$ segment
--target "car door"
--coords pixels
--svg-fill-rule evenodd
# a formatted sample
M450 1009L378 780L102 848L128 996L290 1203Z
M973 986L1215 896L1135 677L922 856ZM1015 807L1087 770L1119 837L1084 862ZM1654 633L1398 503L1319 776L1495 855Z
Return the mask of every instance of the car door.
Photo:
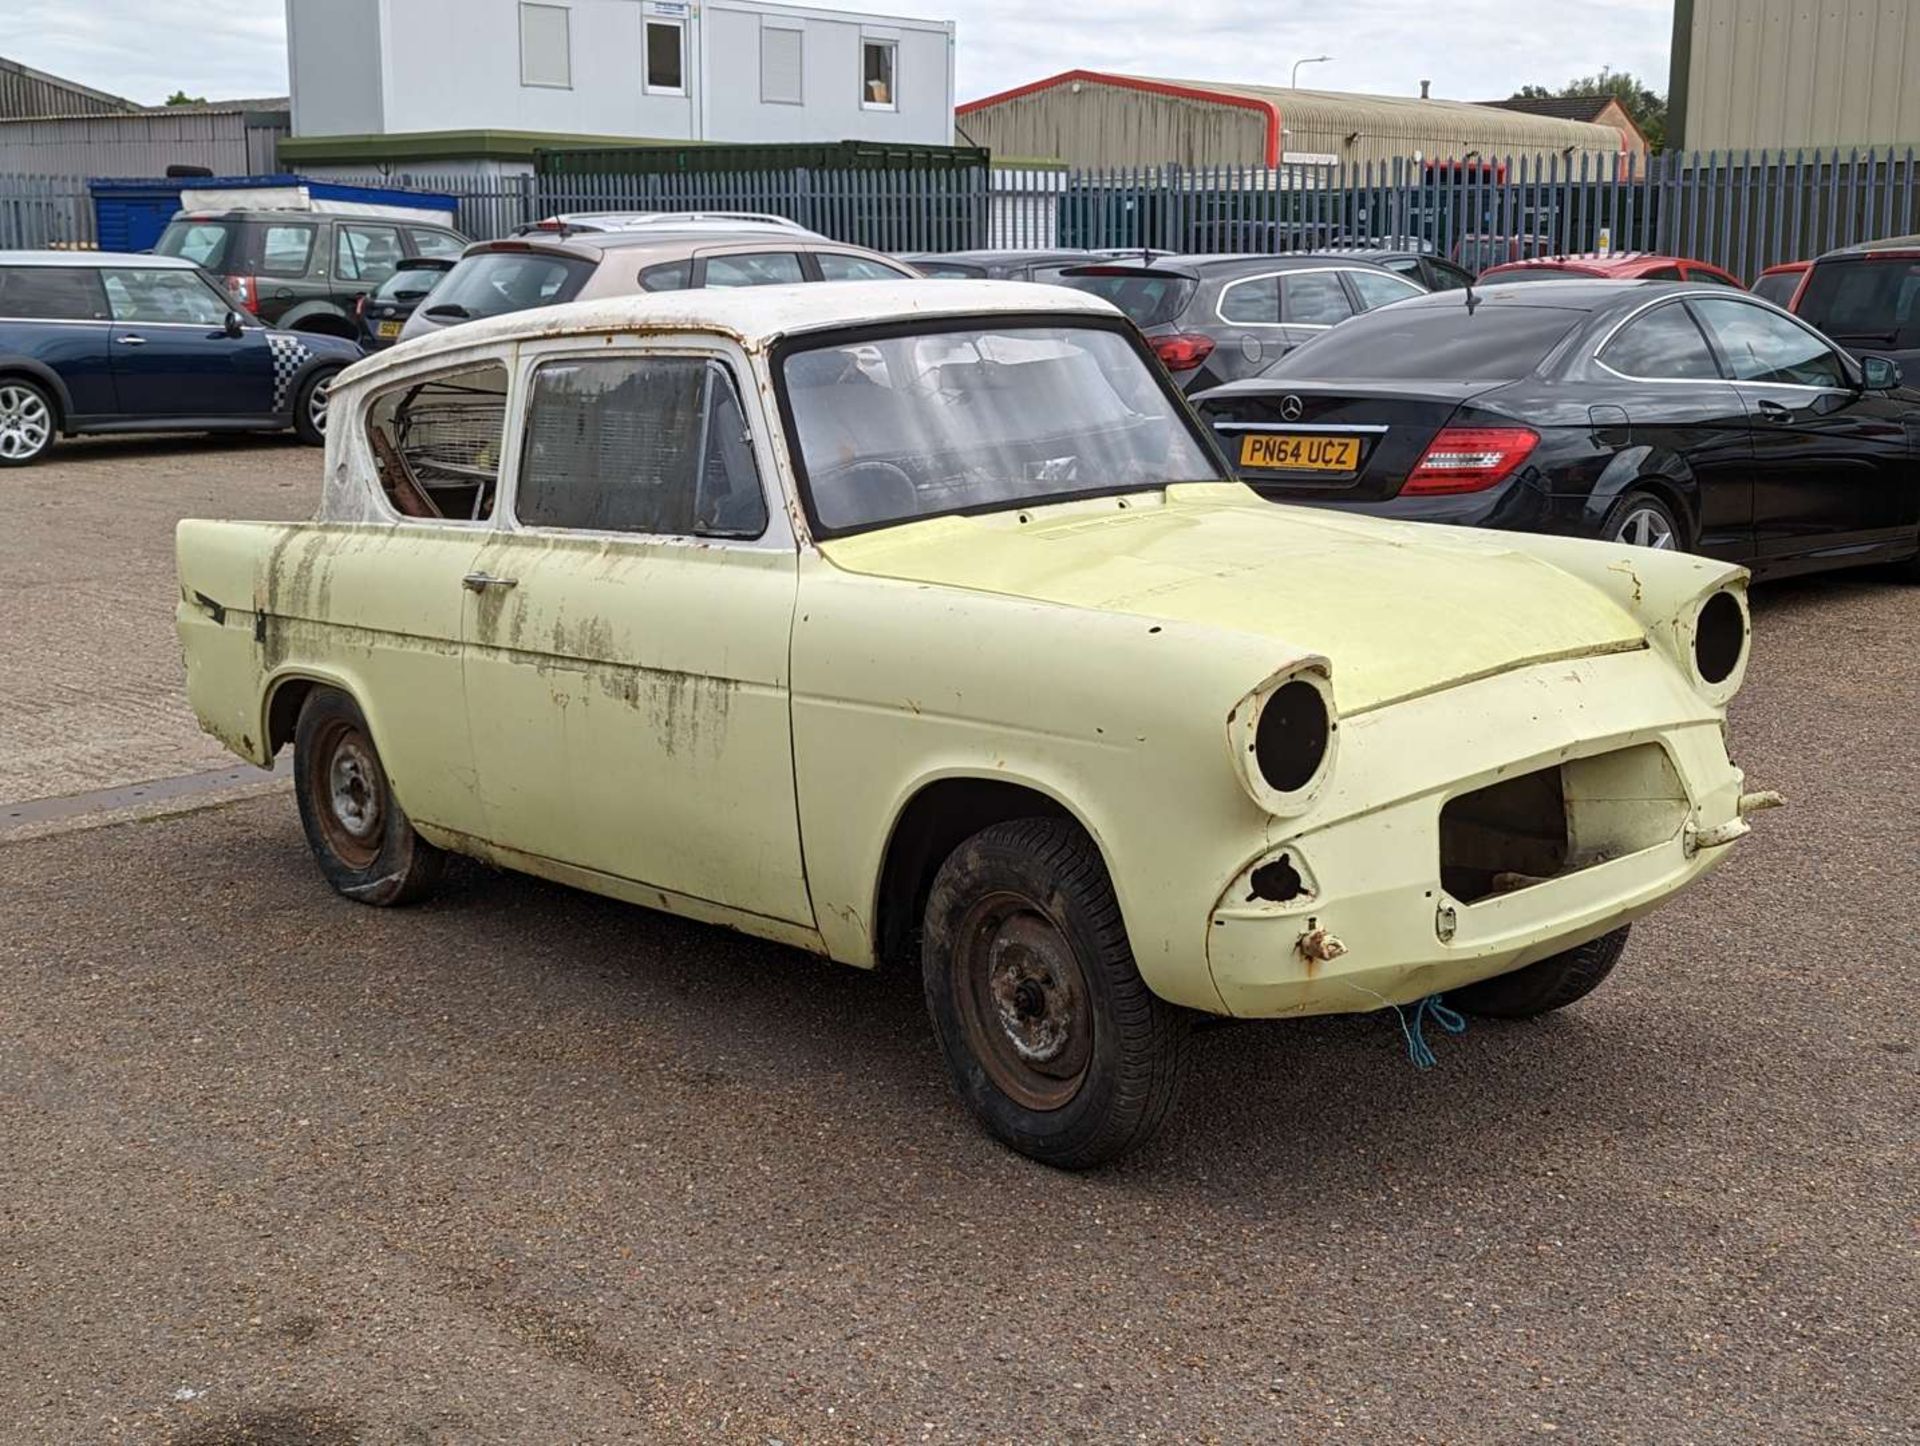
M767 502L772 452L742 397L754 397L743 355L691 348L552 351L531 358L510 526L492 535L481 551L467 615L465 650L468 715L490 838L501 846L677 896L809 927L813 923L801 861L791 753L788 659L798 555L782 509Z
M389 224L340 220L334 223L333 303L345 312L353 313L360 298L368 295L393 274L404 255L398 226Z
M1614 451L1620 468L1602 480L1614 497L1654 479L1694 491L1696 535L1691 550L1735 562L1754 555L1752 449L1746 408L1735 386L1724 376L1721 361L1694 317L1678 298L1637 311L1604 340L1595 358L1601 373L1586 399L1595 437Z
M66 391L68 420L112 414L116 409L111 363L111 318L96 268L35 265L0 266L0 356L37 362L55 374Z
M1841 555L1910 544L1920 513L1920 499L1904 405L1888 395L1864 391L1854 368L1827 339L1796 319L1749 298L1696 296L1688 302L1720 349L1745 406L1752 436L1756 557L1762 561Z
M101 275L113 321L110 349L117 412L124 418L212 417L227 418L264 418L274 414L274 354L266 328L244 322L233 309L230 298L199 271L188 268L103 267Z

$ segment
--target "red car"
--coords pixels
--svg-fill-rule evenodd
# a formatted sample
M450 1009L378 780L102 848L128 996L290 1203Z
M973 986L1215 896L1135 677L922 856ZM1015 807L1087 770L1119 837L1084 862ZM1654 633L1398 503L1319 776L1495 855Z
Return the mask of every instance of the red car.
M1711 283L1744 289L1744 283L1724 269L1693 259L1648 253L1628 252L1624 253L1548 256L1496 265L1482 272L1480 282L1509 282L1566 277L1667 280Z
M1751 289L1754 294L1785 309L1791 310L1793 301L1807 272L1811 269L1812 261L1800 260L1776 264L1764 269L1756 278Z

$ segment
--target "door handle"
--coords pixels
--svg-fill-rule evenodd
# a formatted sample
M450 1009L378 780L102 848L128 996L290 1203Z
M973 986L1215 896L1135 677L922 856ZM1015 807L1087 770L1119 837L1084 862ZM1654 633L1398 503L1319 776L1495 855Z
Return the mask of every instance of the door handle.
M1758 411L1763 418L1776 423L1788 421L1793 415L1792 409L1774 401L1763 399L1758 402Z
M464 587L478 594L489 588L511 589L517 585L517 579L500 577L474 571L464 576L462 580Z
M133 346L146 345L146 339L139 335L122 335L116 338L118 344Z

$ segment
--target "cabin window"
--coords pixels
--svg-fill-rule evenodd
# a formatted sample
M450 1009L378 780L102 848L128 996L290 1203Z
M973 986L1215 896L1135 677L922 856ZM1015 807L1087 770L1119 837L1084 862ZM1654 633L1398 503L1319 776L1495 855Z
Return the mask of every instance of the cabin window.
M498 484L507 390L507 370L495 361L398 385L376 396L368 412L368 438L378 480L389 506L404 519L423 521L481 522L492 517Z

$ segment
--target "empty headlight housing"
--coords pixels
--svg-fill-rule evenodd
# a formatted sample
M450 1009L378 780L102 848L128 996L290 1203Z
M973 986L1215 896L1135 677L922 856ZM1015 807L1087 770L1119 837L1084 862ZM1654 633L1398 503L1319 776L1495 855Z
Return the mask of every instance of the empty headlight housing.
M1751 626L1743 588L1720 588L1707 594L1688 612L1675 621L1684 655L1690 660L1697 684L1715 703L1724 703L1739 690L1749 658Z
M1338 726L1327 665L1317 658L1280 671L1240 701L1228 716L1228 734L1240 775L1252 798L1271 814L1290 815L1304 811L1316 797L1330 771L1336 749Z

